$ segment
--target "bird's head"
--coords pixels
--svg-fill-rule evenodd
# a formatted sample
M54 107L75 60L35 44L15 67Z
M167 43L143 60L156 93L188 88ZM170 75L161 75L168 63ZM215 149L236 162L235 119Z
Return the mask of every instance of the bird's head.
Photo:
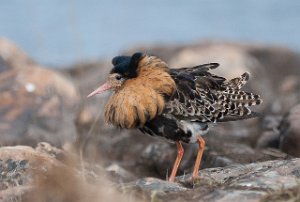
M110 74L106 83L105 83L88 95L88 97L90 97L94 95L99 94L105 91L110 90L117 90L122 87L126 80L130 79L135 78L138 76L138 67L139 63L146 55L140 52L136 53L131 56L119 56L115 57L112 59L112 63L114 66L110 72Z

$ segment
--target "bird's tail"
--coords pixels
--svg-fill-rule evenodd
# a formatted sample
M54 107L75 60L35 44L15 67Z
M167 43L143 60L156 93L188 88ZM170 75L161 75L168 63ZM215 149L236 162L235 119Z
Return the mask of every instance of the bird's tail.
M226 87L226 90L239 90L246 84L250 77L250 74L247 72L246 72L239 77L235 78L234 78L224 84L224 87Z
M251 106L258 105L262 103L262 100L259 95L253 93L240 90L247 82L250 78L250 74L246 72L239 77L232 79L227 82L225 82L223 86L225 89L217 93L218 99L218 105L220 108L219 110L224 114L221 116L219 115L220 119L224 119L222 120L225 121L226 117L235 117L238 119L242 119L246 117L252 117L251 115L252 113L249 107Z

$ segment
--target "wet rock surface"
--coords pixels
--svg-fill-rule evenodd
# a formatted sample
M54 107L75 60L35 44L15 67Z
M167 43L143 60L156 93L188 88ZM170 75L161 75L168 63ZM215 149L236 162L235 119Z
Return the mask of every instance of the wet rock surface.
M244 87L260 94L265 102L261 106L254 109L262 114L258 118L235 122L221 123L213 126L205 137L206 145L202 162L199 180L192 182L190 176L196 156L197 145L184 145L185 152L176 183L166 182L177 152L175 145L160 139L147 136L136 130L120 130L105 123L103 119L103 109L109 93L94 98L86 99L86 95L105 81L111 67L110 59L73 65L61 71L50 70L37 64L11 42L1 38L0 43L0 141L2 146L0 150L0 198L7 201L42 201L54 197L51 201L134 201L266 201L299 200L299 186L300 160L294 157L299 157L298 131L299 119L298 115L300 88L300 59L299 54L283 48L251 44L206 41L188 45L170 46L137 47L124 52L130 54L136 51L144 51L155 54L165 59L171 67L193 66L203 63L218 62L222 65L214 72L229 79L247 71L251 73L250 82ZM56 187L66 187L62 193ZM14 146L19 144L32 146ZM9 144L13 147L3 147Z

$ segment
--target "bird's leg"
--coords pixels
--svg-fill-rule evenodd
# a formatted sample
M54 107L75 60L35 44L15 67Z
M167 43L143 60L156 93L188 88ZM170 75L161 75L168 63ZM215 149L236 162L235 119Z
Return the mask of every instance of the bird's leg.
M197 138L199 146L199 147L196 160L193 173L193 179L196 179L198 176L198 172L199 170L202 157L205 146L205 140L200 136L198 137Z
M176 141L177 148L178 150L176 159L174 164L173 167L171 174L168 181L170 182L174 182L178 168L179 166L184 153L184 150L182 145L180 141Z

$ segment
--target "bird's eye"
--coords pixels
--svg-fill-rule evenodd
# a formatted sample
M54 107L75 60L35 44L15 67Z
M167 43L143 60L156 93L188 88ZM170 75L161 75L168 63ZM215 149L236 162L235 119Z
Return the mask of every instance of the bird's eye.
M120 75L116 75L115 79L116 77L116 80L121 80L122 78L122 76Z

